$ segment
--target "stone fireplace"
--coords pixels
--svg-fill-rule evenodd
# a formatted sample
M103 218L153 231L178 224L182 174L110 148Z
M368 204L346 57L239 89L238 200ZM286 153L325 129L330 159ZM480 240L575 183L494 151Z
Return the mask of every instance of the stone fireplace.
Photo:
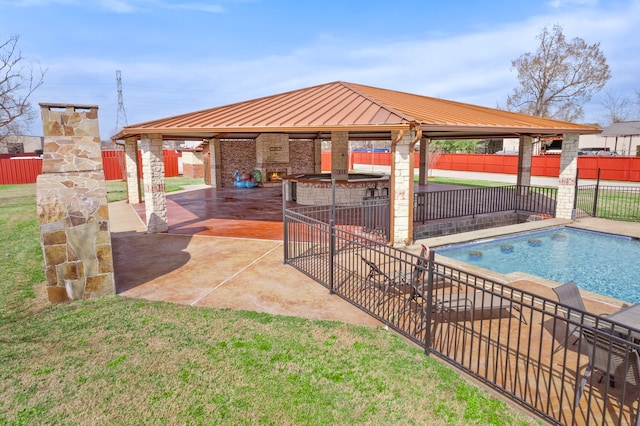
M281 184L283 176L292 174L292 169L290 164L289 139L288 134L282 133L265 133L258 136L256 140L256 169L260 170L263 177L263 184L270 185L277 185Z
M264 183L281 183L282 181L282 177L289 174L286 170L267 170L263 177Z

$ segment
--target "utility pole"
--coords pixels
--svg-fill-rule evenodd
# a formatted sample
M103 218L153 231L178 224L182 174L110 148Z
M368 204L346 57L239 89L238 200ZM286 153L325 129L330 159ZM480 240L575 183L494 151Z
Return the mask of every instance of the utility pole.
M128 125L124 103L122 91L122 84L121 71L116 69L117 95L118 93L118 108L116 120L116 132L120 129L121 124L125 126Z

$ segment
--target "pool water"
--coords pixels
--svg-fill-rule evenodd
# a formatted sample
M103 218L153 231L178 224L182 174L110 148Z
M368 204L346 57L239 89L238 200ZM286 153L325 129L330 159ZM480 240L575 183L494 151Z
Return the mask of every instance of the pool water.
M554 228L549 230L539 231L471 243L435 249L438 254L482 267L503 274L519 271L562 283L573 280L583 289L632 303L640 303L640 276L638 270L640 259L640 241L632 238L570 228Z

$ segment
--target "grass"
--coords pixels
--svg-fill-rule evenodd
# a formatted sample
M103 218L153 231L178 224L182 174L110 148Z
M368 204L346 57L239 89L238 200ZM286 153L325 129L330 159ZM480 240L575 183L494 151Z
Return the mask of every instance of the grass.
M637 191L613 190L599 188L598 203L596 211L596 217L618 220L636 222L640 221L640 196ZM580 189L578 199L577 208L590 213L593 213L593 201L595 194L595 190L589 189Z
M185 186L192 185L203 184L203 180L199 179L180 176L176 177L170 177L165 179L165 188L167 193L178 191L185 189ZM110 202L126 200L126 182L122 181L106 181L107 189L107 202ZM144 195L143 187L144 189L143 181L141 178L141 188L143 192L141 195Z
M474 187L493 187L506 186L510 184L503 182L490 181L478 180L471 180L461 179L442 177L429 177L428 182L440 183L460 185Z
M529 424L534 423L460 377L457 373L392 333L379 328L369 328L328 321L316 321L244 311L222 310L132 299L116 296L51 305L46 300L33 185L0 186L0 366L0 425L47 424L75 425L86 424L275 424L282 425L305 424Z

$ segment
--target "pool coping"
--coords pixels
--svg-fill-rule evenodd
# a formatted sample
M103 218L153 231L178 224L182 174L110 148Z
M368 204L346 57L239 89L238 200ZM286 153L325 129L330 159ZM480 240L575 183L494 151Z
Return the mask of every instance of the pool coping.
M629 227L627 223L614 222L619 226L611 226L611 221L594 219L573 221L568 219L553 218L540 221L536 221L450 235L417 240L414 245L418 247L423 243L431 248L435 248L455 244L470 243L475 241L501 237L526 232L534 231L563 226L632 237L633 238L640 238L640 223ZM459 269L505 284L520 280L526 280L550 288L556 287L563 284L552 280L518 271L507 274L503 274L461 261L442 256L436 253L435 257L437 262ZM586 290L580 289L584 296L618 308L628 306L630 303Z

